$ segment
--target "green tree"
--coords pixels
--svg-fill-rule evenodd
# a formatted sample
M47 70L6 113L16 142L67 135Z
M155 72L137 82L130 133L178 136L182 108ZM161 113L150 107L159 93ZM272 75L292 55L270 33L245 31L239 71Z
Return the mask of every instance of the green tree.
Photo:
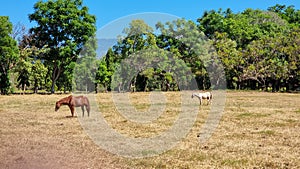
M276 13L280 15L279 16L287 21L292 24L295 24L299 26L300 22L300 10L297 10L293 7L295 6L289 6L277 4L274 6L272 6L268 8L268 10Z
M96 49L97 51L97 41L94 35L92 38L85 43L84 47L81 52L76 64L75 69L75 74L76 76L74 77L76 84L76 89L81 91L92 92L90 91L95 91L96 79L96 73L98 66L98 62L96 58L97 56Z
M213 44L217 51L217 53L223 64L225 69L228 88L241 88L249 85L253 89L257 89L257 83L262 86L266 86L265 83L270 80L269 75L267 75L275 65L284 67L287 63L281 59L277 60L272 58L272 56L276 58L279 53L275 54L271 50L267 51L272 45L279 49L283 48L278 44L279 42L274 40L279 37L277 36L286 35L289 29L288 22L280 17L277 13L270 11L247 9L240 13L234 13L229 9L222 11L221 9L218 11L213 11L205 12L203 16L197 20L199 29L203 31L213 42ZM271 64L268 69L263 70L266 66L267 63ZM256 57L260 59L250 59L253 57ZM273 81L281 81L279 78ZM264 42L269 40L271 41L270 43ZM281 74L279 70L276 74Z
M33 37L33 35L25 31L25 27L19 24L18 23L15 27L15 31L14 36L18 38L18 44L20 53L20 57L13 71L18 74L18 79L22 82L18 84L20 86L21 84L23 91L30 83L33 88L34 93L38 93L38 89L45 88L45 83L46 79L47 69L46 67L40 59L37 59L41 56L45 54L50 50L46 47L39 49L36 46L32 45Z
M111 81L112 71L110 71L107 67L107 65L104 58L103 57L100 61L99 66L96 73L96 85L97 85L95 90L97 93L98 89L98 84L102 85L102 86L106 92L109 90L107 89L111 87L109 86Z
M21 87L24 93L27 87L31 86L32 85L34 93L37 93L38 89L44 87L44 85L46 77L47 69L41 60L37 59L37 56L42 55L48 51L48 48L38 49L36 47L32 46L31 47L27 46L24 42L24 38L26 38L29 36L24 36L22 41L20 41L19 46L20 53L20 57L16 65L13 70L13 72L17 73L18 79L17 79L19 83L18 83L17 87Z
M132 20L130 24L129 23L129 27L124 29L123 32L126 36L121 36L118 41L118 44L113 47L114 52L118 54L116 62L120 62L122 59L126 58L130 55L136 51L138 51L144 49L148 46L150 46L154 44L149 44L153 38L153 29L142 20Z
M288 62L288 78L286 82L286 86L287 90L295 90L299 89L300 85L300 38L300 29L299 27L295 27L289 31L282 41L283 45L284 43L283 50L285 54L286 58L286 59Z
M205 12L203 16L197 20L199 24L198 25L199 29L205 33L209 38L212 38L216 32L223 33L227 33L229 38L237 42L237 48L244 48L250 43L254 40L258 40L264 36L274 36L278 33L284 31L286 24L286 22L273 12L260 10L248 9L240 13L235 13L237 14L232 13L230 9L223 11L221 9L218 11L213 11Z
M64 69L64 70L60 76L57 80L57 86L56 84L57 90L62 91L65 93L72 91L75 88L72 88L77 86L74 84L73 77L76 66L76 64L75 62L71 62L71 63L65 66Z
M17 46L17 42L9 35L12 33L12 25L9 20L10 19L6 16L0 16L0 70L1 68L0 75L0 88L1 94L8 94L11 86L10 79L10 71L15 64L17 63L19 56L19 51Z
M232 11L229 9L228 8L226 13L224 13L221 8L217 11L213 10L209 11L205 11L202 17L198 18L197 21L199 24L198 26L200 30L204 32L207 37L211 38L214 34L216 32L226 32L225 28L226 26L225 19L232 15Z
M82 4L82 0L52 0L48 1L38 1L34 6L34 13L30 14L29 17L30 21L35 21L38 25L30 30L34 35L34 42L37 47L41 48L46 45L50 49L48 53L39 59L43 59L48 67L49 72L50 70L52 84L51 87L51 92L54 93L55 91L55 86L56 82L59 77L65 70L64 68L73 62L75 62L84 44L89 38L93 36L96 30L95 24L96 20L95 16L88 13L88 8Z
M25 49L20 49L20 57L13 71L17 73L18 73L17 81L18 81L17 87L20 88L21 88L22 91L25 92L26 88L30 86L30 76L31 72L32 64L33 59L28 56L31 55L32 55L32 50L29 48L23 48Z
M158 37L158 47L170 51L174 57L183 60L187 66L191 68L192 74L193 72L198 83L199 88L206 89L210 87L211 83L209 79L207 68L209 67L212 62L212 56L213 52L212 46L207 38L204 33L199 30L194 22L183 19L178 19L171 22L167 22L166 24L158 23L156 26L161 33Z
M279 91L282 82L288 78L288 64L287 55L284 51L284 47L286 43L284 42L285 36L284 34L278 34L276 38L272 37L266 37L256 41L254 41L247 47L247 51L244 52L244 57L247 61L247 65L244 70L244 80L250 80L258 83L258 85L264 87L268 87L269 82L272 87L272 91ZM250 87L255 90L257 87L256 83L252 83Z
M148 48L155 47L156 45L155 36L153 33L153 28L148 25L142 20L132 20L132 21L129 25L129 27L124 29L123 32L125 35L125 37L121 37L118 42L118 44L113 47L113 50L116 55L114 55L115 60L114 58L115 63L119 63L123 60L129 57L137 57L135 53ZM134 69L128 65L127 64L128 67L124 66L121 66L122 71L119 72L122 78L127 76L127 74L133 73ZM130 77L134 79L121 79L124 81L119 83L121 84L122 82L122 86L119 86L123 89L125 84L125 86L130 86L129 83L133 86L136 86L136 77ZM107 57L109 57L114 56L109 53L108 52ZM106 61L110 63L111 58L107 58ZM141 62L136 60L132 59L136 62ZM143 71L140 69L136 69L138 71ZM130 87L129 87L125 90L129 90ZM108 68L110 67L107 64ZM120 84L115 84L118 85Z
M30 79L31 83L33 86L34 93L37 93L40 88L44 87L45 83L46 73L47 75L47 69L45 65L43 64L41 60L35 60L32 64L31 70L31 74Z
M98 70L98 77L100 77L99 74L100 76L99 72L101 69L105 69L103 74L105 78L102 79L110 78L109 79L108 84L106 84L106 80L100 80L100 82L104 82L100 85L106 86L107 91L111 91L111 77L113 74L115 70L118 65L119 61L117 56L119 55L115 54L112 48L109 48L106 54L103 59L105 63L105 67L99 68L100 70ZM100 67L101 65L103 63L100 63Z
M227 87L231 89L240 89L242 80L242 72L245 61L242 56L242 53L238 50L237 49L237 43L229 38L228 37L227 33L220 33L216 32L212 38L212 43L216 50L219 58L221 60L225 70L226 77L227 83Z

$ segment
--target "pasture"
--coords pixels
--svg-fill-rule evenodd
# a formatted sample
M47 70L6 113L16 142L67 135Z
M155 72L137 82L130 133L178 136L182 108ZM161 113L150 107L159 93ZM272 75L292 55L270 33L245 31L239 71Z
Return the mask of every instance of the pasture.
M62 106L58 112L54 111L56 101L68 95L22 95L0 96L0 168L133 168L300 168L300 95L287 93L272 93L244 91L227 91L226 96L226 103L224 112L218 127L210 138L204 143L199 143L197 136L209 113L210 107L205 104L200 106L196 121L187 136L172 149L158 156L136 159L121 157L104 150L92 141L82 128L77 118L66 118L71 115L68 106ZM180 110L180 99L177 92L167 92L163 94L167 101L165 111L155 122L143 124L134 123L121 116L114 105L111 93L101 93L96 95L100 110L109 125L123 135L134 138L154 136L168 129L173 123ZM150 105L148 97L150 93L130 93L130 100L137 110L147 110ZM195 98L191 100L191 105L196 105L200 102ZM77 111L77 116L81 116L81 111ZM96 113L91 109L91 114Z

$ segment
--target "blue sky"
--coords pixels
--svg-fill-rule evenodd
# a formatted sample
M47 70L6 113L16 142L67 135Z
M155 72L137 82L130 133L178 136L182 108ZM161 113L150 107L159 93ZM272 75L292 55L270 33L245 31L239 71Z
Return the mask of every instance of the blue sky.
M245 1L229 0L209 0L205 1L197 0L153 0L149 1L135 0L116 0L112 1L108 0L83 0L84 4L89 7L90 13L96 15L97 19L97 28L99 29L104 26L117 19L122 17L138 13L151 12L156 12L169 14L177 16L183 18L196 21L197 18L201 17L205 10L217 9L222 8L222 9L231 8L235 12L240 12L247 8L260 9L265 9L276 4L294 5L298 10L300 7L300 0L249 0ZM5 15L10 17L10 21L14 24L20 22L24 24L28 27L32 27L28 19L28 14L32 13L34 4L38 0L3 0L0 7L0 15L3 16Z

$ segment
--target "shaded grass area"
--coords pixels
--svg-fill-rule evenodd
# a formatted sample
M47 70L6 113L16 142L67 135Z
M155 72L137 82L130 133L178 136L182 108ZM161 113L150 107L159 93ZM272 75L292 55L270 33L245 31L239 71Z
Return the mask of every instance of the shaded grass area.
M200 107L197 100L190 99L191 106L198 106L199 112L195 123L186 137L172 149L158 156L135 159L120 157L103 150L90 139L81 127L77 118L67 118L70 114L68 107L62 107L58 112L54 112L54 103L65 95L32 95L0 96L1 103L0 108L0 168L300 168L300 161L300 98L300 94L276 93L248 92L235 92L229 91L226 95L226 106L221 120L218 127L208 141L200 143L197 136L204 124L210 112L210 106L204 105ZM138 123L124 117L115 106L113 98L111 93L102 93L96 95L100 111L109 125L121 134L133 138L149 138L162 133L170 128L180 113L181 103L180 94L174 92L162 93L166 101L162 114L150 123ZM129 93L129 99L135 110L143 112L148 110L151 106L149 99L149 93ZM82 116L80 111L77 116Z

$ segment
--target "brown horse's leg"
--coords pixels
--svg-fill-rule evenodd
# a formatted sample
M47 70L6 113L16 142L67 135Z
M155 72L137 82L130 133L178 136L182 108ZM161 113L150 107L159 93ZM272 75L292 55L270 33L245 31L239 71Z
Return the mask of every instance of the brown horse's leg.
M86 106L87 114L88 112L88 116L89 118L90 110L90 105L88 103Z
M74 115L74 110L75 110L74 106L69 106L71 112L72 118Z
M82 115L84 118L84 106L81 106L82 111Z

